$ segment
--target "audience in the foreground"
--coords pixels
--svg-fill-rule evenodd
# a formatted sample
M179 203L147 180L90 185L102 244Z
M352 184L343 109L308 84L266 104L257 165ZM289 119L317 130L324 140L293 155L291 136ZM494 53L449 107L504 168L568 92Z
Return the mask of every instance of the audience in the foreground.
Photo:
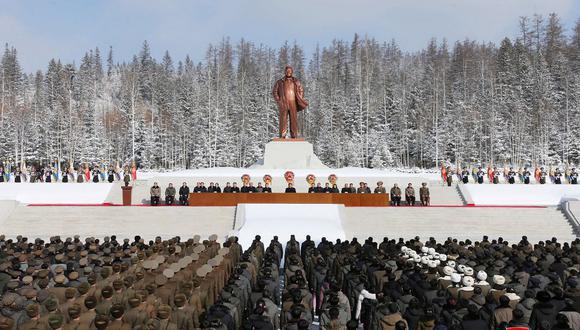
M0 329L289 329L308 329L315 320L322 329L454 329L503 329L519 326L545 330L579 329L580 323L580 291L578 273L580 265L580 239L562 244L553 239L532 245L524 236L518 244L511 244L501 239L491 241L485 236L481 242L449 240L444 242L397 239L377 242L370 238L360 244L357 239L332 242L325 239L315 242L308 237L301 244L292 236L284 247L276 236L265 246L258 235L244 253L235 236L220 245L215 234L203 242L196 236L185 241L178 237L164 241L159 237L149 243L140 238L119 240L114 236L99 239L87 238L83 243L78 236L62 240L55 236L47 242L19 237L13 240L0 236Z

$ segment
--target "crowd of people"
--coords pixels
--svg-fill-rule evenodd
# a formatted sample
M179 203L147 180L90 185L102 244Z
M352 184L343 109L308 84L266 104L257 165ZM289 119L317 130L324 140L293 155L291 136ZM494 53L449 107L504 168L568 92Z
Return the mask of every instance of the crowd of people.
M384 238L380 243L370 238L361 243L356 239L332 242L325 239L315 243L310 237L300 243L293 235L284 246L275 235L266 245L258 235L245 251L234 236L219 244L217 235L212 235L203 242L200 237L145 240L140 237L121 240L114 236L101 239L73 237L29 240L20 236L13 240L0 235L0 329L206 329L307 330L316 322L321 329L334 330L358 329L405 330L483 330L522 327L534 330L561 330L580 329L580 290L578 273L580 269L580 239L562 244L554 238L533 244L524 236L516 245L500 239L490 240L485 236L478 242L449 239L438 243L433 237L423 242L417 237L409 240Z
M522 184L530 184L535 181L538 184L545 184L549 182L553 184L561 184L565 183L572 184L578 184L578 173L576 168L567 168L563 171L558 167L550 167L547 169L542 166L536 167L532 170L528 167L520 167L517 171L512 167L500 169L496 166L489 166L486 170L481 166L469 168L465 166L460 170L454 170L449 166L442 166L441 171L441 177L444 183L451 186L454 174L456 174L458 181L464 184L471 182L482 184L486 182L493 184L498 184L503 182L509 184L514 184L518 182Z
M231 183L227 182L222 191L219 183L210 182L207 188L204 182L198 182L192 191L184 181L178 192L173 184L169 183L164 192L165 200L165 205L175 205L177 192L179 195L178 201L179 205L188 205L189 193L273 193L269 183L264 184L260 183L256 186L251 182L244 183L239 188L236 182ZM339 191L337 185L333 183L332 188L328 182L323 188L320 183L313 184L308 188L308 193L339 193L348 194L352 193L363 194L372 194L371 190L366 182L359 182L359 188L354 188L353 183L347 184ZM162 194L162 189L155 181L153 185L150 189L150 197L151 205L155 206L160 205ZM391 205L400 207L402 199L402 191L398 184L394 184L389 193L390 197ZM416 193L412 183L408 183L407 187L404 189L405 203L409 206L416 206ZM425 206L430 205L430 192L427 183L422 183L419 194L420 205ZM386 194L387 190L384 186L382 181L379 181L374 191L375 194ZM297 192L292 183L288 183L285 193L295 193Z
M90 166L86 164L60 166L60 164L42 166L38 165L32 165L28 167L22 167L10 165L5 166L0 163L0 183L10 182L17 183L29 182L30 183L51 183L55 182L68 183L81 183L90 182L94 183L105 182L111 183L122 180L125 182L135 181L137 177L137 167L135 164L125 166L122 170L119 166L109 165L110 166L100 165L96 165Z

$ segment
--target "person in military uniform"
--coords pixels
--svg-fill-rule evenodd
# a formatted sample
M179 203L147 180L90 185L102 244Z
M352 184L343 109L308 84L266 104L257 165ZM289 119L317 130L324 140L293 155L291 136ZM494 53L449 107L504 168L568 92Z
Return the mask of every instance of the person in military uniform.
M154 183L150 190L151 201L151 205L154 206L155 206L159 205L160 201L161 190L156 181Z
M453 171L449 165L446 170L446 182L449 187L452 185L453 177Z
M419 192L420 194L420 198L422 206L426 206L430 205L430 194L428 186L427 188L427 183L423 182Z
M375 189L375 194L385 194L387 193L387 189L383 186L383 181L379 181L378 183L377 181L377 187Z
M413 187L412 188L412 183L409 183L405 190L405 196L407 204L407 205L412 206L416 205L415 204L415 191Z
M165 204L168 205L173 205L175 201L176 190L172 183L169 183L168 186L165 191Z
M391 202L393 206L400 206L401 198L401 189L397 186L399 185L395 183L393 187L391 188L390 192L390 196Z

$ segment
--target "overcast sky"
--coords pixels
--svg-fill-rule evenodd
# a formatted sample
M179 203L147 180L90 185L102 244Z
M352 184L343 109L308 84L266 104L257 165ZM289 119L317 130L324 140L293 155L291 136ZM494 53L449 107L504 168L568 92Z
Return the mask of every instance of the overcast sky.
M580 16L580 0L294 0L290 1L268 0L33 0L0 0L0 42L17 48L21 64L26 72L46 68L49 58L59 58L66 62L79 61L85 51L98 46L105 55L109 46L113 47L116 61L130 60L132 55L138 52L144 40L148 40L154 56L158 58L168 49L175 61L189 54L195 62L201 60L209 43L217 43L224 37L230 37L234 41L244 38L255 43L278 47L286 40L296 41L304 47L308 56L318 43L323 47L336 38L351 40L355 32L382 41L396 40L403 50L411 51L423 48L431 37L447 38L451 43L468 37L480 41L498 41L505 36L517 36L519 16L531 16L536 13L546 16L551 12L557 12L568 32Z

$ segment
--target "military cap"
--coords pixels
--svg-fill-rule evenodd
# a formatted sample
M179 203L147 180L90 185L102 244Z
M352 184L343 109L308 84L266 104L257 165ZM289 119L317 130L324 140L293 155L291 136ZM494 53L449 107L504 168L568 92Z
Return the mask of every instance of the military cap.
M183 293L177 293L174 298L174 302L177 307L183 307L185 304L187 300L186 297Z
M22 291L22 295L28 299L35 299L33 298L37 297L37 291L35 289L29 288Z
M44 304L44 305L48 311L53 311L57 309L58 305L57 301L55 299L51 298L48 298Z
M195 253L198 254L204 251L205 250L205 246L203 245L199 245L197 246L193 249L194 254Z
M123 280L119 279L117 279L113 281L112 285L114 289L115 290L119 290L123 288L124 287L124 283Z
M161 319L168 319L171 314L172 311L170 306L165 304L163 304L159 306L157 310L157 316Z
M29 318L33 318L39 315L39 306L36 304L30 304L26 306L26 314Z
M58 313L53 313L55 314L51 314L48 318L48 323L51 329L57 329L61 327L64 319L62 314Z
M213 235L210 235L208 239L210 240L208 241L217 241L218 237L216 234L211 234Z
M160 329L161 323L160 325L160 320L159 320L155 318L152 318L147 321L146 326L147 329Z
M111 297L114 293L113 288L110 286L106 286L102 288L101 293L103 297L107 298Z
M90 287L89 283L85 282L83 282L77 287L77 291L78 291L80 295L84 295L85 294L89 291Z
M49 270L47 269L43 269L39 271L38 270L37 276L40 278L44 278L48 277L49 273Z
M134 308L140 305L141 303L141 299L138 295L131 297L128 299L128 303L131 308Z
M97 329L105 329L107 326L109 322L109 320L108 316L98 314L95 316L94 323L96 328L97 326Z
M60 274L54 277L55 284L56 283L61 284L65 282L66 278L63 274Z
M85 307L89 309L91 309L95 308L98 302L95 296L87 296L84 301Z
M14 325L14 321L13 319L8 317L4 317L0 315L0 330L9 330L13 329Z
M28 285L32 283L33 279L33 277L29 275L25 276L22 279L23 284Z
M111 316L115 319L118 319L122 317L125 311L125 310L122 304L117 303L112 305L110 311Z
M168 280L167 277L161 274L155 277L155 283L157 286L161 286L167 283Z
M176 263L174 263L170 265L168 269L169 269L175 273L179 271L183 268L182 266L183 262L180 260Z
M158 255L155 260L157 260L155 261L159 264L161 264L165 262L165 256L161 255Z
M10 289L8 290L13 290L17 289L20 285L21 284L17 281L11 281L6 284L6 288Z
M199 235L194 235L193 238L193 242L195 243L199 243L200 239L201 241L201 236Z
M69 280L77 280L79 277L79 273L75 271L71 272L68 276Z

